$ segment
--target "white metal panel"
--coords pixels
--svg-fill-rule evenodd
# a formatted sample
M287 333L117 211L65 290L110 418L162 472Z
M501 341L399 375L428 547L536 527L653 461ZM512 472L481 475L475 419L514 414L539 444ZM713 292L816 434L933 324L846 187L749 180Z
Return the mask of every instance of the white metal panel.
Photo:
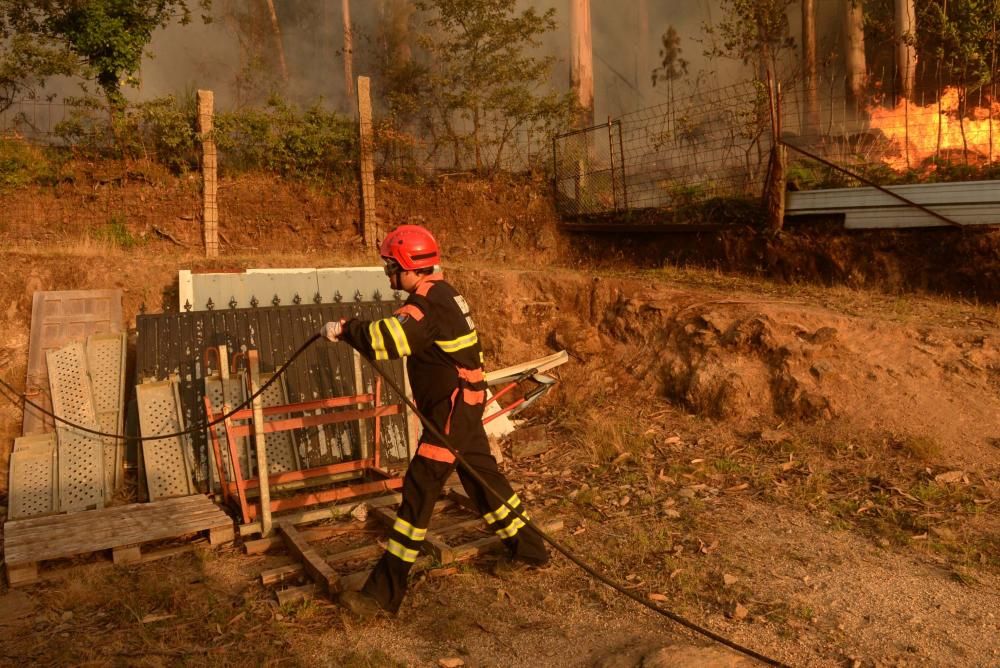
M52 433L15 438L14 449L10 458L10 466L7 517L11 520L37 516L56 512L58 508L58 489L56 479L56 435Z
M380 300L388 300L392 298L392 291L388 278L381 267L354 267L350 268L322 268L317 270L318 287L323 303L329 303L337 301L336 296L340 294L340 301L352 301L356 299L356 295L360 292L363 301L371 301L376 299L376 294Z
M72 512L93 507L102 508L104 503L104 469L102 440L94 435L59 422L56 427L58 445L57 449L60 510ZM73 343L61 349L47 352L46 357L53 410L55 414L74 424L93 430L99 429L90 380L88 375L85 349L81 343Z
M839 212L847 208L858 208L884 206L907 206L905 203L873 187L860 187L789 192L785 210L790 213L812 213ZM891 186L885 188L920 205L1000 204L1000 181L973 181L967 182L919 184Z

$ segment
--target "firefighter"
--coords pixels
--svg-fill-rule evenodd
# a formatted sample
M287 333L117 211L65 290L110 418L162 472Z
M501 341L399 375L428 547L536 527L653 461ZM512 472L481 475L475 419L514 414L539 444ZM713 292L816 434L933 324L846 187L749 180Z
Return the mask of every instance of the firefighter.
M474 501L488 526L502 539L513 558L531 565L544 565L549 557L541 538L533 530L522 531L525 525L503 502L523 513L521 502L498 467L490 449L482 422L486 393L482 349L467 300L442 278L438 243L426 228L403 224L391 232L382 243L379 251L392 288L409 293L405 304L390 317L372 322L353 319L325 324L321 334L331 341L346 341L370 359L379 361L407 357L407 368L415 404L490 487L487 491L460 466L457 473L470 499ZM360 617L370 617L380 609L395 614L403 601L409 572L420 551L436 500L456 464L454 455L425 428L404 479L401 504L385 552L360 592L343 592L339 601Z

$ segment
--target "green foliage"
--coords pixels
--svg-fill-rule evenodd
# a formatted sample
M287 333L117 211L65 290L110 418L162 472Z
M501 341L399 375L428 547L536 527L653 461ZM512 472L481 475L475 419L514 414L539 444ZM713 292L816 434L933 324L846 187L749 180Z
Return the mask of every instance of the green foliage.
M916 41L919 57L935 62L934 73L944 82L967 88L976 88L991 81L996 61L997 39L997 25L1000 20L1000 6L993 0L932 0L916 4L918 27Z
M721 43L714 43L705 54L710 57L723 57L738 60L748 65L752 64L775 74L780 51L794 48L795 44L789 33L787 10L794 0L720 0L724 18L715 25L704 24L703 29L707 35L721 37Z
M45 185L53 185L64 179L61 173L62 163L56 153L38 148L16 138L0 138L0 190L20 187L32 184Z
M680 36L676 29L671 24L661 37L661 47L659 51L661 62L660 66L652 71L652 82L654 86L659 82L673 82L687 74L689 65L688 61L681 57L682 49Z
M35 161L30 147L22 141L3 139L0 143L0 188L8 188L22 186L32 181L32 172Z
M429 59L419 96L429 113L423 116L425 126L437 144L450 143L457 163L464 152L472 152L477 170L498 168L504 150L520 128L530 127L545 131L567 121L573 108L571 95L543 91L554 59L531 56L532 50L540 45L541 38L556 28L554 9L539 13L533 6L518 12L516 0L419 0L415 6L427 13L426 30L417 41L427 51ZM483 149L489 149L494 164L486 165Z
M142 58L155 30L176 20L183 24L190 22L192 6L195 0L39 0L0 0L0 20L5 28L4 36L12 35L19 39L34 40L41 48L51 50L35 65L48 66L54 62L52 58L70 52L82 63L84 75L96 81L112 106L119 106L125 101L120 90L123 83L135 83L134 77L140 66ZM44 77L46 70L42 67L33 69L33 76ZM197 5L207 10L211 0L197 0Z
M220 169L231 173L259 170L299 179L334 179L350 177L356 165L356 130L353 120L315 105L302 109L273 97L263 109L246 109L215 114L213 135L219 152ZM179 98L169 96L148 101L124 109L110 120L104 107L93 98L75 100L72 113L54 129L67 149L80 156L154 161L177 173L198 169L202 151L196 127L196 106L194 94Z
M129 230L123 217L119 215L114 215L102 226L92 231L92 235L95 240L105 243L113 247L125 250L133 248L140 244L140 240L135 237Z
M33 96L38 88L42 87L47 78L58 75L71 76L78 71L78 63L69 50L57 44L36 38L35 36L13 32L4 15L0 12L0 112L8 109L17 98ZM4 0L0 0L0 11L2 11Z
M327 111L316 105L301 110L273 97L263 110L250 109L217 115L215 119L215 137L220 153L221 168L235 171L253 169L259 169L297 178L345 178L353 173L357 153L356 130L352 120L335 112Z

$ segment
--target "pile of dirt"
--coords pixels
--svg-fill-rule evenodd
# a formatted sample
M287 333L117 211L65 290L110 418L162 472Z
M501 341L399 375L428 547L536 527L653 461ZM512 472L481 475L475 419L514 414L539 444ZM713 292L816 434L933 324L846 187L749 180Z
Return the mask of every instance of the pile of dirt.
M792 301L763 299L753 295L720 295L673 289L630 279L591 278L571 273L462 271L456 278L474 303L494 305L481 319L490 355L504 363L537 354L540 346L567 348L580 363L595 359L630 396L661 396L690 413L747 429L784 423L835 422L847 432L892 435L900 439L927 439L961 460L982 461L1000 435L1000 342L993 327L961 328L913 325L857 316Z

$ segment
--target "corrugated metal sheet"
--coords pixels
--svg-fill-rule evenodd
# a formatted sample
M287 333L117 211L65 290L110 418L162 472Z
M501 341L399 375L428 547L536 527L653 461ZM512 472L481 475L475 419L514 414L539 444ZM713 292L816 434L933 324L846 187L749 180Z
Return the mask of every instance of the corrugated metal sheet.
M787 193L786 215L844 214L846 229L884 229L947 226L944 222L873 187L860 187L796 192ZM887 187L887 189L963 225L1000 225L1000 181L972 181L969 182L918 184Z
M204 349L225 344L231 352L259 350L262 372L272 372L287 360L302 343L319 330L323 323L345 317L355 317L370 320L389 316L401 303L390 301L215 310L198 312L138 315L137 321L136 381L179 379L183 419L187 425L204 421L205 370L202 361ZM309 348L288 370L285 381L289 402L297 402L332 396L356 394L355 367L352 351L346 344L332 344L322 341ZM351 457L359 456L361 445L357 424L345 429L327 431L329 438L298 439L303 466L315 466L338 462L345 458L339 448L321 447L326 442L349 440ZM399 415L382 419L383 455L389 465L406 465L410 437L405 416ZM198 481L205 481L208 468L208 446L205 433L199 433L193 440ZM382 365L401 387L404 383L403 362L394 361ZM360 386L370 392L376 379L368 365L362 365ZM388 387L383 386L383 403L401 403Z

